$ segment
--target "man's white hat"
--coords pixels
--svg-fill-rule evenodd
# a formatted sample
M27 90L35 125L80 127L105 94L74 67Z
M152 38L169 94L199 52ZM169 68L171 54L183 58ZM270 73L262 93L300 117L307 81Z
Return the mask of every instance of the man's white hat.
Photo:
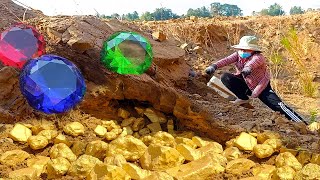
M256 51L262 51L260 47L259 45L258 47L258 43L257 41L258 39L254 36L243 36L240 40L239 44L237 45L232 46L233 48L238 49L244 49Z

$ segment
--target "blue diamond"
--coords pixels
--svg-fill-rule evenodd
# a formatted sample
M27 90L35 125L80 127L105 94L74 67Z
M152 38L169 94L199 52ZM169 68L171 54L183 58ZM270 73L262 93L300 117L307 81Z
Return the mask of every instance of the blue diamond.
M30 105L35 109L43 112L47 114L60 113L66 112L76 106L83 98L85 94L86 88L85 82L83 77L81 73L77 67L71 62L61 57L53 55L45 55L35 59L30 60L24 67L20 75L20 88L22 93L25 97Z

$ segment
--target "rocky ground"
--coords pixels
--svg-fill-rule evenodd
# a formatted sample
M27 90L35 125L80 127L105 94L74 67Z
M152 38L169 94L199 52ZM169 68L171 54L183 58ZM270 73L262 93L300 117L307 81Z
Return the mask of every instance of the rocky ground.
M174 131L173 120L167 118L161 113L153 109L135 108L140 117L133 117L131 113L123 109L119 109L118 115L122 120L118 121L98 119L76 110L59 120L28 120L18 124L6 126L7 130L1 133L2 146L0 160L1 176L10 179L114 179L144 179L148 180L159 179L163 180L178 179L279 179L315 179L320 177L320 154L289 149L284 146L281 136L277 133L266 131L262 133L247 133L243 132L237 137L222 145L209 139L199 137L190 131Z
M16 69L0 66L0 121L1 125L0 140L1 144L0 151L0 177L14 179L22 176L34 178L73 179L96 179L100 177L107 179L173 179L234 179L252 177L259 179L284 178L294 176L298 179L314 179L320 175L312 172L319 172L319 134L308 131L304 124L292 123L276 113L272 112L257 102L253 101L254 109L234 106L218 95L204 83L207 79L189 77L190 68L195 68L195 64L190 64L191 60L184 50L180 48L175 38L169 38L162 42L153 40L151 33L155 31L146 30L141 26L123 23L114 20L104 21L91 16L77 17L37 17L26 22L35 26L46 37L47 53L63 56L74 62L86 77L87 93L84 100L76 110L62 115L46 116L31 109L19 91L18 82L19 73ZM154 60L151 69L141 76L119 75L106 70L99 62L99 53L103 42L109 35L120 30L137 31L150 40L154 53ZM225 36L216 35L212 40L220 41L219 49L225 49L222 45L229 46ZM2 18L9 19L15 17L5 9L0 9ZM214 26L208 32L215 34L224 33L223 29ZM8 28L8 22L0 23L0 29Z

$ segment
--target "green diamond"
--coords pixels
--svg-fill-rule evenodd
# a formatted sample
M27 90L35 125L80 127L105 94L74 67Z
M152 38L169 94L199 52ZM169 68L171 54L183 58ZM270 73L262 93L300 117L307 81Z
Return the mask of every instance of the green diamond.
M152 62L153 56L152 48L150 42L145 38L137 33L133 32L129 32L121 31L122 32L117 32L112 35L104 42L103 47L101 54L101 60L104 66L108 69L114 72L121 74L137 74L135 75L143 74L150 67Z

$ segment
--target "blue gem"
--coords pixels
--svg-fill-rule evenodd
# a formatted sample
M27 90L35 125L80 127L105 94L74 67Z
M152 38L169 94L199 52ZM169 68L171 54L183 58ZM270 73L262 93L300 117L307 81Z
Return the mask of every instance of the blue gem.
M66 112L76 106L83 98L85 94L86 88L85 82L83 77L81 73L77 67L71 62L64 58L58 56L52 55L44 55L36 59L33 59L26 63L20 75L20 88L22 93L25 97L30 105L35 109L43 112L47 114L60 113Z

